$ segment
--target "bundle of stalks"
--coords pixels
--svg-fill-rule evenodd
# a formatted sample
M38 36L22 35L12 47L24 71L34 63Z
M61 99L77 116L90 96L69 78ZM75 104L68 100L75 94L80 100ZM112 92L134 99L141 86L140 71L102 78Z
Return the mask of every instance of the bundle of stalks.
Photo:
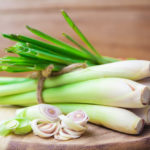
M43 90L42 94L44 102L45 103L54 105L60 108L66 114L79 109L85 111L89 117L89 121L95 124L104 126L117 131L130 134L138 134L143 130L144 123L148 125L150 124L150 86L139 80L150 77L150 61L142 60L122 60L100 55L66 13L67 12L62 11L63 16L67 22L88 47L88 50L67 34L62 34L68 39L75 44L78 48L72 46L44 33L36 29L26 26L29 31L54 44L50 44L21 35L7 34L3 34L3 36L17 42L14 46L7 48L7 52L15 53L19 57L7 56L0 59L0 70L10 72L18 72L37 71L41 73L40 76L46 70L49 65L52 65L52 73L51 77L46 78L43 86ZM0 77L0 105L8 105L29 106L37 104L37 93L38 79L28 78ZM34 116L42 116L37 106L31 107L25 113L29 112L28 116L35 110ZM22 115L27 117L27 114ZM27 126L29 125L27 120Z

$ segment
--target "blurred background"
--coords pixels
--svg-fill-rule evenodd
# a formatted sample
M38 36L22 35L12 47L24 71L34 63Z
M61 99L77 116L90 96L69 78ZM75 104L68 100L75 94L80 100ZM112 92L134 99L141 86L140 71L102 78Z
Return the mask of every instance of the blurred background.
M141 59L145 59L150 60L150 0L29 0L6 0L4 1L0 0L0 32L7 33L17 33L26 35L32 37L39 39L27 30L26 31L25 25L29 25L55 37L60 39L66 41L62 35L63 32L67 33L72 36L77 40L80 41L74 32L69 27L61 15L60 10L62 9L66 10L69 15L88 38L89 40L102 55L117 57L131 57ZM10 46L15 43L0 36L0 56L4 56L4 48ZM9 75L6 73L0 73L2 75Z

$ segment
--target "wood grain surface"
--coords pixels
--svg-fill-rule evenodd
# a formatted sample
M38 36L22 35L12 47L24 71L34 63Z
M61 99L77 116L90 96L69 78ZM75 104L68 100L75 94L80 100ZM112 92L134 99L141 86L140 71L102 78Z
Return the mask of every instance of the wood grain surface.
M78 139L67 141L59 141L52 139L54 138L47 139L43 139L39 137L33 135L32 133L28 135L23 136L19 136L13 135L5 137L0 137L0 150L80 150L131 150L149 150L150 148L150 127L145 127L145 128L142 134L137 136L129 135L124 134L117 132L98 126L89 123L87 132L80 138ZM0 110L0 120L3 120L7 118L11 118L14 116L16 108L10 107L1 107Z

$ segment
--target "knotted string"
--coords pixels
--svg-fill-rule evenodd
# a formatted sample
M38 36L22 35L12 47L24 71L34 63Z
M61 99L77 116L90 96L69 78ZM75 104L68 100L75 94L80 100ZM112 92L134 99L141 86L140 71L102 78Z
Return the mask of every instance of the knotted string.
M36 79L38 78L37 91L37 100L38 104L44 103L43 95L44 83L46 79L52 76L55 76L67 73L79 68L86 68L87 66L87 64L85 63L76 63L69 65L65 67L61 70L57 72L52 72L52 71L54 67L53 65L49 65L45 70L37 72L34 72L28 77Z

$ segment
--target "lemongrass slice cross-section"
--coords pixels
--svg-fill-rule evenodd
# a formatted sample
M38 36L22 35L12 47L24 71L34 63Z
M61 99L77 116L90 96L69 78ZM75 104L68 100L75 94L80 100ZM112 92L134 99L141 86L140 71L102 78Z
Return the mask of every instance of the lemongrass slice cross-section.
M60 126L59 122L53 123L47 122L43 120L37 119L35 121L34 119L31 123L31 126L33 130L33 133L38 136L45 138L46 138L56 135L59 130Z
M54 135L54 138L57 140L61 140L64 141L72 139L70 138L69 138L62 136L58 133Z
M70 139L74 138L78 138L82 135L76 135L70 134L67 132L66 132L62 127L59 131L60 136L67 138L72 138Z
M54 106L47 104L40 104L33 106L22 109L20 109L16 112L16 116L28 118L30 120L39 119L46 120L52 122L58 121L59 119L58 117L61 113L60 109Z
M83 126L86 125L89 119L88 115L83 111L81 110L77 110L73 112L72 112L67 115L67 117L71 119L78 124L83 125Z
M65 128L68 128L75 131L85 131L86 129L87 128L76 123L71 119L66 116L62 115L59 116L59 117L61 121L61 126Z
M64 131L71 135L77 136L81 136L85 131L74 131L70 129L66 128L64 128Z
M6 127L8 129L14 129L18 127L19 123L17 120L11 120L7 122Z

